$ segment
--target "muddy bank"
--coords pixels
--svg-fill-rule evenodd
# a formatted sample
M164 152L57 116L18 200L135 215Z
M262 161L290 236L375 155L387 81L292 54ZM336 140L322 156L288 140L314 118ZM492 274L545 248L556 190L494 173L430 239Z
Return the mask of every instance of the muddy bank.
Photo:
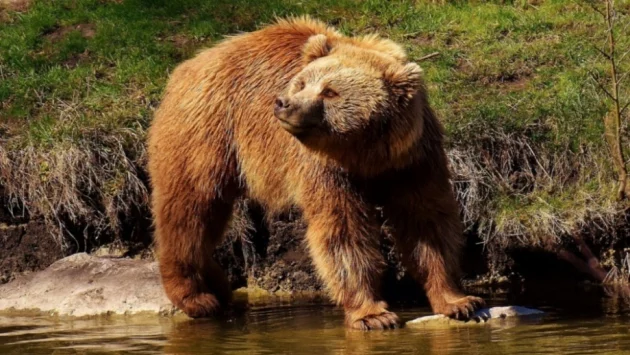
M247 201L243 201L239 204L230 228L223 243L216 251L214 256L223 267L234 289L243 288L281 295L319 293L323 288L316 276L303 240L306 227L296 210L281 216L266 217L261 208ZM103 238L104 245L95 244L76 248L75 238L67 237L69 247L57 244L56 239L44 221L10 213L4 199L0 223L0 239L2 243L0 250L0 282L5 283L14 279L19 275L45 269L59 259L78 252L87 252L97 256L142 259L148 262L153 261L152 243L148 238L144 244L122 240L113 241ZM396 254L391 248L392 244L384 233L382 251L390 266L386 274L384 288L386 293L405 295L411 295L408 285L415 285L406 278L404 270L400 267ZM151 233L150 228L146 227L144 233ZM401 288L406 290L400 293Z
M297 210L278 216L266 216L260 206L248 201L242 201L238 206L225 241L215 254L216 258L226 271L234 289L244 287L281 295L320 292L323 288L315 273L304 239L306 225ZM393 249L393 242L384 229L381 234L381 252L388 265L383 278L383 293L387 298L401 301L418 299L424 297L421 288L415 283L402 266L398 252Z
M0 284L13 280L17 275L44 269L67 254L64 248L55 241L50 234L45 222L41 219L31 219L25 211L19 210L9 210L7 197L3 195L0 188Z
M225 240L215 253L215 257L223 267L234 289L245 288L266 294L285 295L310 294L321 294L322 286L316 276L303 240L306 227L297 211L278 216L266 216L260 207L248 201L242 201L238 205ZM139 223L127 223L121 235L134 235L134 238L100 238L101 243L84 244L76 243L77 237L66 236L66 246L59 245L43 220L11 212L5 196L0 211L0 283L5 283L22 274L44 269L63 257L79 252L102 256L139 259L153 261L152 243L150 237L152 232L146 216L137 219ZM519 262L515 266L513 255L500 251L486 250L475 235L468 235L463 267L466 284L473 285L493 283L505 284L512 280L517 280L524 269L529 271L532 278L549 275L548 271L537 273L529 264L543 265L546 270L560 270L564 279L568 273L578 277L582 277L568 266L561 263L554 256L536 255L534 259L521 252ZM388 265L383 280L383 294L388 300L418 302L422 303L425 297L421 289L401 265L398 252L393 247L392 240L384 230L381 236L382 253Z
M100 257L83 253L77 253L60 260L43 270L19 277L15 280L0 286L0 315L33 314L40 314L81 317L100 315L129 315L141 313L166 316L184 315L172 305L164 293L159 274L158 262L153 261L123 258ZM274 296L258 287L240 288L235 293L236 311L249 304L275 302L286 298L287 293L277 289ZM499 307L479 310L475 314L473 323L484 323L493 318L504 318L510 316L524 316L541 312L520 307ZM423 324L453 324L462 322L450 321L442 315L419 317L410 323ZM316 291L302 293L293 292L293 300L322 300L323 293ZM282 279L292 278L288 276Z

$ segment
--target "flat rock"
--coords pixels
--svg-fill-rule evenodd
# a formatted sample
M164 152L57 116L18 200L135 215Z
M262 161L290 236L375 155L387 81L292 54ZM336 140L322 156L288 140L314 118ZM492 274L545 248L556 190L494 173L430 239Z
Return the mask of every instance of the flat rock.
M466 322L449 318L443 315L432 315L420 317L407 322L405 323L410 326L425 325L469 325L486 323L494 319L516 318L520 318L537 316L541 316L545 313L539 310L518 306L505 306L503 307L494 307L477 310L471 320Z
M157 262L138 260L95 257L84 253L78 253L57 261L45 270L21 277L0 287L0 312L7 313L18 311L35 311L63 316L87 316L105 314L128 314L146 312L161 314L173 314L175 309L165 295L160 281Z

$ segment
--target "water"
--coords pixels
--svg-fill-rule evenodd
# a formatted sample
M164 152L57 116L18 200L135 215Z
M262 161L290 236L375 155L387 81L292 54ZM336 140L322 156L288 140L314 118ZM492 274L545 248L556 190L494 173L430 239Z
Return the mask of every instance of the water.
M529 292L491 297L489 301L493 305L515 304L543 309L548 313L542 319L519 320L506 319L479 326L414 328L410 326L393 331L363 332L347 330L342 326L343 314L339 309L323 304L299 305L280 304L253 307L242 315L220 320L196 320L160 318L154 316L104 317L88 320L74 320L45 317L0 317L0 354L78 354L82 353L139 354L167 353L190 354L287 354L298 353L322 355L327 354L378 354L401 353L434 354L630 354L630 307L626 297L616 294L608 295L602 290L557 290L543 286L538 292ZM402 319L408 320L431 313L427 307L403 307L399 305L394 308Z

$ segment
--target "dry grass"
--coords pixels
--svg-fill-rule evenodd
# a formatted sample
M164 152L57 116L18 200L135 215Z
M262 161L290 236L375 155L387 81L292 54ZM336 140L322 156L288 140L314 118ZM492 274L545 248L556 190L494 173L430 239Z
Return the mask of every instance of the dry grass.
M30 146L17 150L7 151L0 144L0 182L5 188L14 203L11 210L26 212L33 216L43 216L51 227L50 232L62 245L66 242L65 236L73 236L65 231L69 223L86 227L83 237L97 240L102 233L120 234L120 220L131 213L133 207L148 205L148 189L138 174L137 167L144 165L144 146L136 133L130 130L124 130L115 135L92 131L90 139L59 145L46 151ZM131 146L125 142L134 142Z
M614 181L608 161L597 150L585 146L575 153L569 149L546 152L525 137L518 137L495 131L471 145L450 149L449 156L454 176L453 182L462 208L463 219L468 228L475 228L484 243L492 243L502 248L515 247L535 247L551 249L573 235L579 234L588 227L595 227L601 232L610 234L618 227L618 223L627 206L616 201Z

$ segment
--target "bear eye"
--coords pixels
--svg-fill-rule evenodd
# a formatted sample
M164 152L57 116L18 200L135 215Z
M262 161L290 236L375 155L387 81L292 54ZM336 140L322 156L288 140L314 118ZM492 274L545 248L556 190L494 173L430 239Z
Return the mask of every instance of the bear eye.
M305 82L302 80L298 81L295 85L295 87L298 91L302 91L305 87Z
M328 88L327 88L323 90L321 94L323 96L326 98L333 98L338 96L338 93L332 89Z

